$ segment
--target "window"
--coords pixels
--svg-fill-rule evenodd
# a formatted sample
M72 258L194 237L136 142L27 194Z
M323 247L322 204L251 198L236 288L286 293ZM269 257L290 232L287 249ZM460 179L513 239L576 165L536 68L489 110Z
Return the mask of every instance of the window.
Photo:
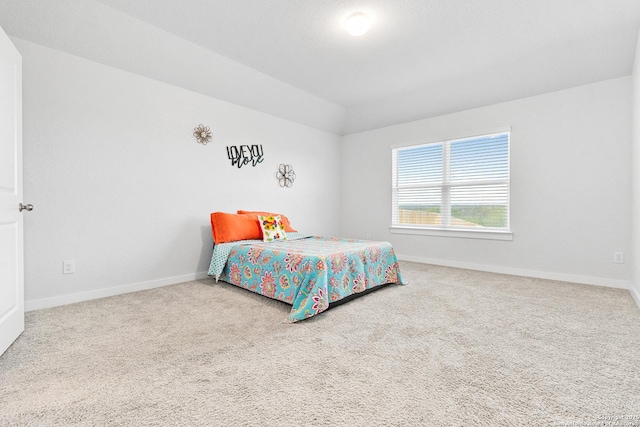
M392 149L392 228L450 231L493 232L509 232L509 131L492 134L440 142L396 148Z

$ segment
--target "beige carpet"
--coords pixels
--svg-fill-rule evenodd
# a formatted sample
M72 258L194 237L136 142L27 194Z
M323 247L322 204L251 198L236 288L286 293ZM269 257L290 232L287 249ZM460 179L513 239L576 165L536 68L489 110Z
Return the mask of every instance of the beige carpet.
M173 425L208 426L510 426L597 425L607 417L637 416L634 426L640 424L640 311L627 291L402 262L401 267L410 286L390 286L347 303L298 324L282 323L290 307L224 283L202 280L152 290L28 313L25 332L0 359L0 426L96 425L100 426Z

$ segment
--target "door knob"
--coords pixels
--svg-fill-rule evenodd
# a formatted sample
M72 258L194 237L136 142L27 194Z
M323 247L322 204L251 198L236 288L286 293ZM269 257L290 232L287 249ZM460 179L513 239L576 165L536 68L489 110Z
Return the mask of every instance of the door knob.
M33 210L33 206L34 205L30 204L25 205L21 203L19 205L19 211L21 212L24 210L31 211Z

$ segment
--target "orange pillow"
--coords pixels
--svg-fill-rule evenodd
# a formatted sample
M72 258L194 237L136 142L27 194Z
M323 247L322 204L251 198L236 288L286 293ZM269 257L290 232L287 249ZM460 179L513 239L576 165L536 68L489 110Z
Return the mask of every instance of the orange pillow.
M262 239L262 231L257 216L232 214L220 212L211 213L212 236L215 244L237 241L241 240Z
M257 215L266 216L281 216L285 228L285 232L297 232L291 226L288 218L284 215L277 213L273 213L261 211L252 211L238 210L237 213L242 214L255 215L257 220ZM258 225L259 228L259 222Z

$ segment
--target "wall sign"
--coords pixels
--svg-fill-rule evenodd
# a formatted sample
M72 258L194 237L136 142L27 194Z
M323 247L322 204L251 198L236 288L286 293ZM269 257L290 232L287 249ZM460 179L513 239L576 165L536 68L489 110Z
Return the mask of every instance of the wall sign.
M231 161L231 165L240 168L244 165L251 163L253 167L264 160L262 145L242 145L238 146L226 146L228 157Z

